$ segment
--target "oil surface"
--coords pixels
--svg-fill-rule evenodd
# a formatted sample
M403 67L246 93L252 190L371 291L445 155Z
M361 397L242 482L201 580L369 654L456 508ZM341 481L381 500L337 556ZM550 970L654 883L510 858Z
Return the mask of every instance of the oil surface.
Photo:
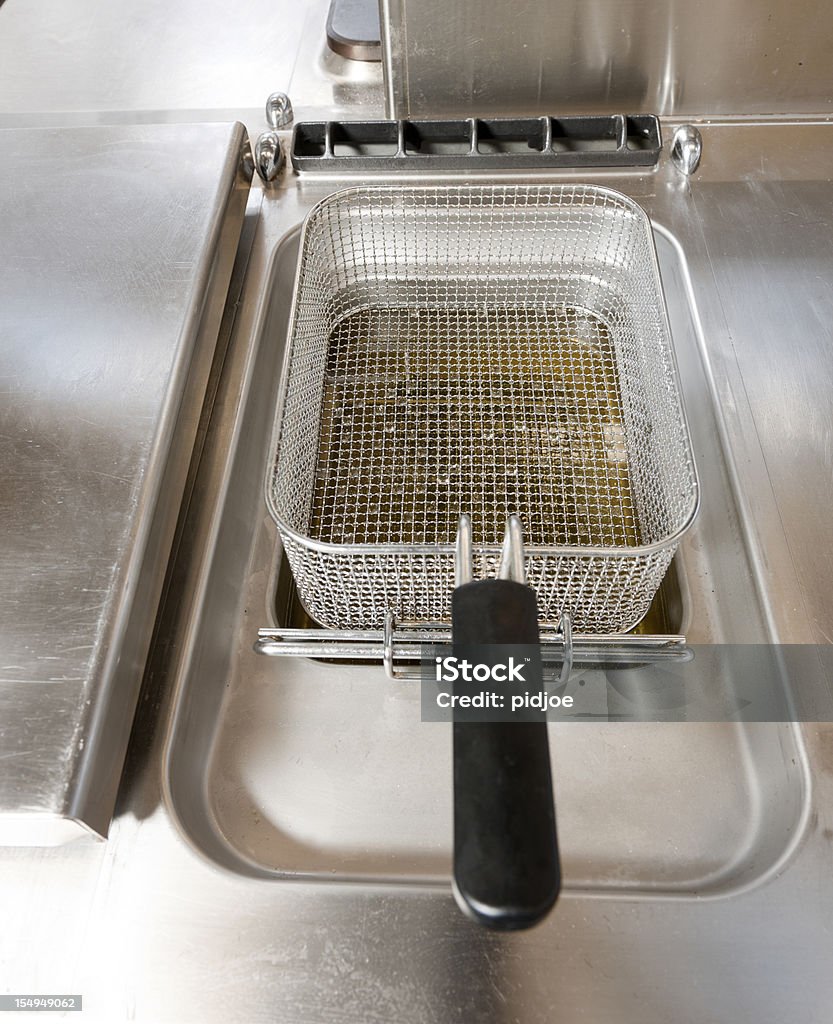
M500 543L509 513L521 516L527 545L590 545L630 547L639 544L625 437L625 422L614 349L608 328L597 317L577 308L378 308L359 311L341 321L330 336L322 405L310 536L336 543L447 543L454 540L459 514L471 514L475 543Z

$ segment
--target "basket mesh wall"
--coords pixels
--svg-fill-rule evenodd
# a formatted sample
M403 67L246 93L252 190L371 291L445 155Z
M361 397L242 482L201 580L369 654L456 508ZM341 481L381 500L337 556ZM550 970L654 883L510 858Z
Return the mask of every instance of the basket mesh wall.
M579 632L622 632L643 617L697 506L696 478L679 394L648 219L637 205L613 192L590 186L492 186L448 188L362 188L336 194L317 206L306 222L290 341L288 372L268 495L303 603L320 624L340 628L379 628L389 608L400 621L447 622L453 581L453 543L459 514L470 514L480 573L493 573L508 514L519 514L524 526L529 581L537 590L541 619L555 622L568 609Z

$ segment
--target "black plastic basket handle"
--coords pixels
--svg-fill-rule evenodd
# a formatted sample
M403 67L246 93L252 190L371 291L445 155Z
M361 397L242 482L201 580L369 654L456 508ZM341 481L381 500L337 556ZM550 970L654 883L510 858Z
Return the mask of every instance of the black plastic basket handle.
M494 929L511 930L532 927L550 911L559 895L561 879L545 712L525 712L524 721L472 721L456 710L453 731L454 809L454 893L460 907L477 922ZM524 663L524 688L537 692L543 688L535 591L525 584L521 523L515 516L509 520L498 579L471 580L471 529L467 516L461 518L457 547L457 585L452 598L452 631L455 654L459 657L478 652L478 660L488 663L491 656L486 645L501 645L501 656L512 656L513 647L519 662L533 650L535 655ZM479 689L482 684L460 683L459 693L474 685Z

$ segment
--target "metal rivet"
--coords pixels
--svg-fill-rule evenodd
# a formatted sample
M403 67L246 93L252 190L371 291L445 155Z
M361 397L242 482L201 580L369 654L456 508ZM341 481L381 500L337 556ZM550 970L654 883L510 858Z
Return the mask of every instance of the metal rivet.
M280 138L275 131L268 131L261 134L257 140L255 148L255 164L259 175L264 182L271 182L279 175L284 163L284 155Z
M292 123L294 116L292 106L288 95L282 92L275 92L268 97L265 108L267 124L274 130L286 127Z
M677 129L673 137L671 149L671 159L680 172L688 176L692 175L698 167L702 153L702 136L698 129L691 125L683 125Z

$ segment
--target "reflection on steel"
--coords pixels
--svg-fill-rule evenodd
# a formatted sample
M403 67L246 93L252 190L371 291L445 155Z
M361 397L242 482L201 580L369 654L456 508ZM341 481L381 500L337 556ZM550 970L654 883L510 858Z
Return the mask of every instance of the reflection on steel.
M524 584L526 583L525 561L522 523L517 515L510 515L508 520L501 552L497 575L501 579L505 579Z
M460 516L456 538L454 566L455 566L455 587L459 587L471 582L473 575L473 564L471 522L469 514L464 514Z
M696 4L673 0L558 0L532 0L524 4L475 0L380 0L383 59L388 117L505 116L558 113L590 114L626 109L688 119L702 116L829 114L833 108L829 69L830 38L833 31L833 5L810 0L770 0L765 4L743 0L701 0Z

